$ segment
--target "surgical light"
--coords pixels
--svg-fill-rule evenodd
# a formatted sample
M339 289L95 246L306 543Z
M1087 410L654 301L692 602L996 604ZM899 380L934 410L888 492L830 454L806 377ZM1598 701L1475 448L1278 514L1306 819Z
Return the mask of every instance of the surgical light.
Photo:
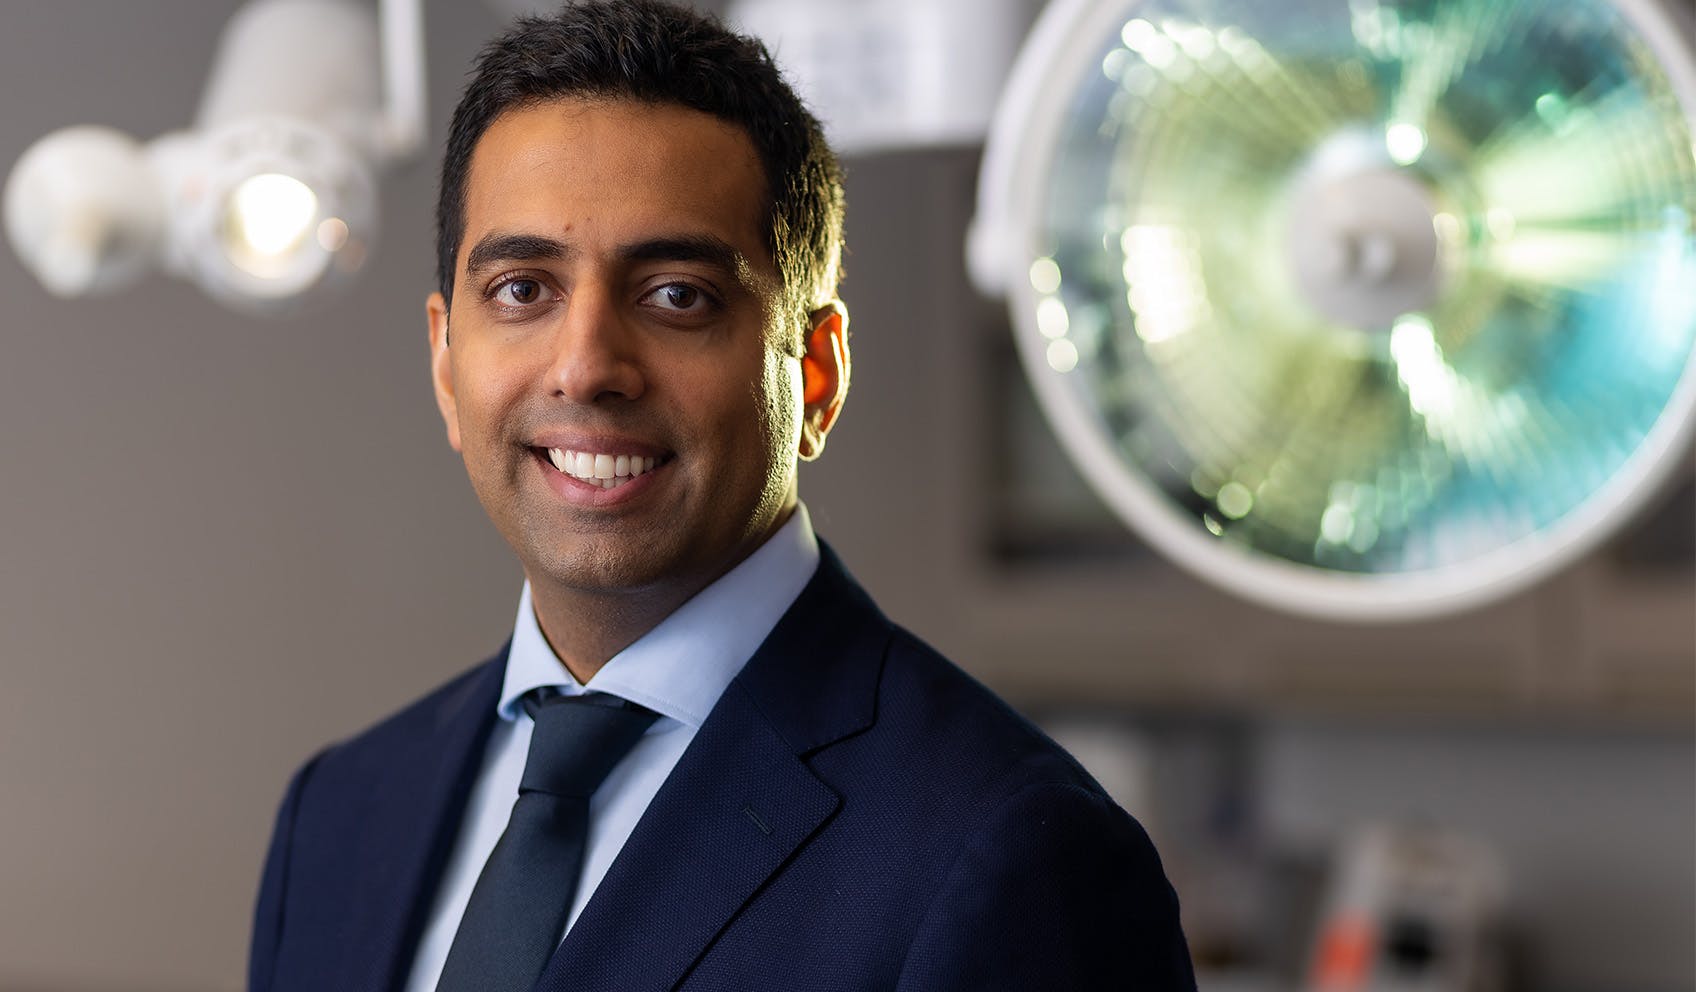
M377 232L376 176L417 151L423 136L422 0L381 0L377 10L355 0L253 0L235 13L224 30L194 127L143 143L109 127L77 126L49 134L25 152L10 172L4 191L5 231L21 260L51 292L68 297L118 291L158 269L196 282L211 296L236 308L261 313L280 312L351 281L368 256Z
M272 276L286 269L288 257L308 246L305 242L317 218L318 202L310 187L294 177L280 173L262 173L240 182L231 195L226 210L225 249L237 266L257 276Z
M1376 620L1423 618L1477 605L1522 589L1606 539L1686 460L1696 419L1696 70L1689 7L1644 0L1306 0L1296 3L1054 0L1039 19L1011 74L986 150L967 262L979 287L1009 300L1021 360L1058 437L1104 500L1157 549L1216 584L1269 605L1329 618Z

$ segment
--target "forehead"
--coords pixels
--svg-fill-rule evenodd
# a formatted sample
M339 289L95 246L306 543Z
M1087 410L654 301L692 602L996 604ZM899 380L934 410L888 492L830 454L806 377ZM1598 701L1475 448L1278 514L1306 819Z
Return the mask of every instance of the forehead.
M461 253L485 234L496 231L541 234L589 247L642 237L708 234L729 242L756 264L772 265L763 234L768 192L763 170L751 141L739 127L702 112L672 104L653 104L619 99L563 98L521 107L500 114L477 142L468 176Z

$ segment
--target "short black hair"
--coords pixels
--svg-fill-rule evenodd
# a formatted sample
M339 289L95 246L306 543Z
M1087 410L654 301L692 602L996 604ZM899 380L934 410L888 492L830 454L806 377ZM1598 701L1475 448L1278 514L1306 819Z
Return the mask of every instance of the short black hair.
M589 0L567 4L552 17L523 17L481 50L472 79L452 117L443 161L437 212L438 284L445 301L452 299L457 254L464 235L466 185L475 144L502 113L558 98L575 97L625 99L693 108L737 126L749 136L767 179L766 246L782 278L785 317L796 320L833 298L839 278L844 202L840 164L825 138L820 124L785 81L761 42L726 29L716 18L656 0Z

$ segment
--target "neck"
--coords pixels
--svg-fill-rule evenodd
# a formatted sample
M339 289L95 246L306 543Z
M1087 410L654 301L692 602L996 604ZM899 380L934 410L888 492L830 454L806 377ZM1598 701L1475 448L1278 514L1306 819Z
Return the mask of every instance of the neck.
M693 589L680 598L633 595L627 592L605 593L565 589L532 580L532 603L541 632L555 655L579 684L586 684L610 659L656 626L699 589Z
M745 545L719 568L686 581L668 581L637 589L587 589L555 581L552 577L526 572L530 581L532 606L542 633L552 651L579 684L587 684L610 659L652 630L691 598L734 568L779 531L794 512L793 502L763 534Z

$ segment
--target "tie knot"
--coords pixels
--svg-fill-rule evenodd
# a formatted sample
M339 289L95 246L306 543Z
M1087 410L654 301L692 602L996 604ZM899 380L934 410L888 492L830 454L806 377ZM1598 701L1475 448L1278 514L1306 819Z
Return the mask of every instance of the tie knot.
M535 724L519 792L541 792L557 796L590 797L613 768L635 744L658 715L652 711L604 693L589 693L575 696L557 696L536 700L526 697L525 705Z

